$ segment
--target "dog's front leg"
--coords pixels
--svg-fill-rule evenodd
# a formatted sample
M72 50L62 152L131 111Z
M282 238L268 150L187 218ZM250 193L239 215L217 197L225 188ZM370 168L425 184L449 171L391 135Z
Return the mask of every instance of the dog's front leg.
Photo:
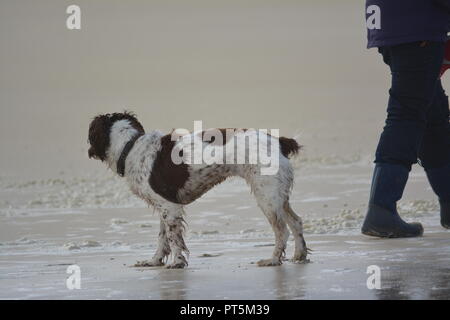
M165 259L170 253L171 252L167 236L165 223L161 217L160 220L160 230L158 238L158 246L156 251L151 261L152 261L157 265L161 266L164 265L164 261Z
M188 265L186 257L184 256L184 252L187 256L189 253L183 238L184 226L183 210L182 206L172 206L162 210L162 219L164 222L166 230L166 235L169 245L171 251L172 261L171 263L167 265L167 268L183 268Z
M154 255L151 260L146 260L138 262L136 266L144 267L148 267L163 266L165 258L170 254L170 248L169 243L167 237L166 228L164 220L160 217L160 229L158 237L158 244L157 249Z

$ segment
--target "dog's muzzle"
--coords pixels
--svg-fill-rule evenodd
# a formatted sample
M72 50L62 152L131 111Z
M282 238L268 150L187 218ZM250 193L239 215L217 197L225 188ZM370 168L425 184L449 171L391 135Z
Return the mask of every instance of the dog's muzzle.
M92 147L90 147L88 151L88 157L90 158L92 158L96 159L96 156L94 151Z

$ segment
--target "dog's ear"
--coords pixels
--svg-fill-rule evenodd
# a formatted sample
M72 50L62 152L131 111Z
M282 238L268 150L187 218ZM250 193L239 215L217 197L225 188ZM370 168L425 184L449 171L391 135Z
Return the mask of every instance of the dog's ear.
M110 142L110 131L113 123L109 114L96 116L92 121L89 127L89 142L91 146L88 153L89 158L95 158L104 161L106 158L106 152L109 146Z

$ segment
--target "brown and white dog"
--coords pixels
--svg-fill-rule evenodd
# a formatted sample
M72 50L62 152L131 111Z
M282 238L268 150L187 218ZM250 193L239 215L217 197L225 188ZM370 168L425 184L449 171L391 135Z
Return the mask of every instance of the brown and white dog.
M191 203L217 184L232 176L241 176L249 184L258 204L270 223L275 235L275 247L272 258L258 261L258 266L274 266L281 265L289 235L288 225L293 234L295 242L294 262L306 261L307 250L303 235L302 219L294 213L289 203L289 195L292 188L294 174L288 156L298 153L300 147L295 140L283 137L277 138L268 135L264 136L279 147L279 168L274 175L263 175L259 172L263 164L218 164L202 165L182 163L175 164L171 156L174 149L182 140L172 141L172 135L154 131L146 132L132 113L125 112L99 115L92 120L89 129L89 157L103 161L115 172L126 179L133 193L155 208L160 217L160 228L158 246L152 259L141 264L143 266L163 266L168 256L172 257L168 268L184 268L187 264L186 256L189 252L183 239L184 223L184 205ZM222 140L223 144L229 143Z

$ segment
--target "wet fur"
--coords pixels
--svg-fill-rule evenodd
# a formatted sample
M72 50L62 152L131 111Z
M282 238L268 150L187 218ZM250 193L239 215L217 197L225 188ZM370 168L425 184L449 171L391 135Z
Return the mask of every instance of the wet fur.
M300 147L294 139L279 137L280 155L279 169L276 175L259 175L261 164L234 164L192 165L183 163L176 165L171 160L171 153L178 141L171 141L171 134L165 135L157 130L146 133L134 114L126 112L96 116L92 121L89 128L89 157L103 161L115 172L117 172L117 162L125 145L136 135L140 135L126 158L124 176L133 193L155 208L160 217L160 229L157 249L152 259L138 263L137 266L162 266L171 255L167 268L183 268L188 265L187 258L189 252L183 238L184 228L184 205L191 203L215 186L231 176L241 176L249 184L259 206L268 220L275 234L275 248L270 259L258 261L259 266L272 266L281 265L284 256L290 229L294 236L295 246L294 261L301 262L306 260L307 250L303 235L302 220L292 209L289 203L289 195L292 188L294 176L288 157L298 153ZM268 139L277 139L267 134ZM215 141L222 144L226 141ZM224 133L224 129L219 129Z

